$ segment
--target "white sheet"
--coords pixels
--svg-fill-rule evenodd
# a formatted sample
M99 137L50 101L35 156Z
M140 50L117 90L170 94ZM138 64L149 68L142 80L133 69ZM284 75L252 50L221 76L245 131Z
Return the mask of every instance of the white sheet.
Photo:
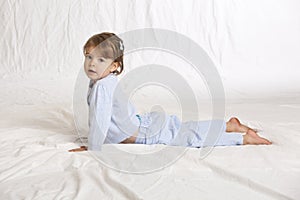
M183 34L196 42L210 55L221 75L225 89L228 98L237 98L279 96L283 93L292 94L300 90L299 74L300 28L299 22L300 16L300 0L251 0L237 1L229 0L225 1L193 0L182 2L178 0L166 0L162 3L158 0L141 0L137 1L125 0L120 1L102 0L92 0L87 3L79 0L54 1L40 0L28 0L24 1L8 0L2 0L0 9L1 17L0 23L2 36L0 43L0 77L4 78L9 74L24 77L29 74L46 75L49 79L58 75L67 76L76 76L83 63L82 46L91 35L104 31L110 31L120 34L131 30L151 27L167 29ZM128 55L125 60L126 72L138 65L149 64L145 61L164 63L167 57L157 58L151 56L147 59L140 50L137 56L132 57ZM130 41L124 41L125 49Z
M14 84L1 82L1 91L9 101L1 101L1 142L0 146L1 150L0 163L1 168L0 181L0 199L84 199L88 198L141 199L215 199L219 198L232 199L298 199L300 195L299 191L300 169L300 121L300 109L299 98L293 98L249 100L238 100L227 102L226 111L226 117L239 116L244 123L263 130L261 134L274 142L272 146L245 146L217 147L204 159L199 159L199 149L190 149L173 164L153 173L135 174L118 172L98 162L88 152L74 153L67 152L68 149L75 148L82 144L74 142L77 137L73 120L71 101L61 100L61 103L37 103L33 105L26 101L34 96L33 100L59 98L54 96L61 89L72 88L72 80L58 79L36 85L27 81L19 81ZM119 144L118 146L127 151L146 152L153 150L152 146L129 144L131 145ZM118 162L120 154L114 156L113 160L121 166ZM164 148L159 144L157 148ZM57 90L51 90L56 86ZM106 145L108 149L112 145ZM24 101L20 101L21 96Z
M300 159L300 84L299 80L300 48L300 3L296 0L278 0L210 1L206 0L176 1L143 0L135 1L126 0L76 1L71 0L61 1L33 0L20 1L12 0L2 0L0 10L1 17L0 24L2 36L0 42L0 135L0 199L85 199L89 198L106 199L274 199L300 199ZM199 149L190 149L173 164L153 173L145 174L127 174L110 169L93 159L88 152L68 153L68 149L79 147L79 143L74 142L77 136L73 113L72 103L76 77L83 64L82 46L91 35L104 31L110 31L120 34L135 29L148 27L161 28L178 32L187 36L203 47L214 62L223 81L226 97L226 117L237 116L245 123L264 130L260 133L274 142L271 146L216 147L205 159L199 159ZM143 64L156 63L188 70L188 64L180 63L165 55L148 52L136 52L125 57L125 73ZM165 146L120 145L106 145L107 149L117 147L129 151L147 152ZM210 117L211 108L206 98L208 94L205 90L198 94L203 101L199 117L206 120ZM179 114L176 104L168 104L167 112ZM145 99L137 105L140 111L145 111L148 105ZM194 80L193 85L202 89L204 83L200 80ZM151 96L149 87L141 92L141 96ZM116 164L122 165L118 158L119 154L114 156ZM87 118L82 114L82 122ZM84 125L80 131L86 131ZM165 104L169 99L162 99ZM189 113L192 120L194 113Z

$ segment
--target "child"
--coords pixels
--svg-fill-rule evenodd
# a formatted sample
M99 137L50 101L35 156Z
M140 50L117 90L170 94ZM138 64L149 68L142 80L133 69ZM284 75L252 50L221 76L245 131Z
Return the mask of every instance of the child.
M88 147L82 146L79 148L68 150L72 152L90 150L100 150L103 143L128 143L151 144L159 144L176 145L194 147L200 147L205 145L204 142L210 126L210 121L193 121L181 122L176 115L172 115L168 116L158 112L152 112L141 115L137 114L133 105L125 100L121 90L117 91L117 75L121 74L124 68L123 59L123 54L124 50L123 41L113 33L104 32L95 35L88 39L83 48L85 57L84 68L86 74L90 80L88 96L89 114L89 124ZM263 144L270 145L270 141L259 136L256 131L244 125L236 118L232 118L227 122L220 120L214 120L214 122L220 123L223 127L222 133L214 145L216 146L220 145Z

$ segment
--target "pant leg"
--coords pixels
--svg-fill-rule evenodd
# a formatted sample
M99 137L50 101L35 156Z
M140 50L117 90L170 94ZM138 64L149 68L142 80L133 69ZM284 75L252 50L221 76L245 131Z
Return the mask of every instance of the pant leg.
M228 133L224 132L225 133L222 133L215 145L216 146L229 146L242 145L243 143L243 135L240 133L232 132Z
M176 137L176 135L179 131L181 124L181 123L178 117L174 115L167 115L162 113L156 112L147 113L147 114L140 117L142 122L139 128L139 132L137 137L135 143L140 144L164 144L169 145L172 140Z
M182 123L179 131L176 138L173 139L170 143L170 145L181 146L194 147L217 146L226 146L239 145L243 143L243 136L239 133L226 133L226 122L223 120L210 120L208 121L189 121Z
M161 117L157 117L157 113L149 113L151 119L151 123L146 126L141 125L138 136L136 139L135 143L140 144L163 144L177 146L195 147L216 146L225 146L238 145L243 144L243 136L239 133L226 133L226 122L222 120L192 121L182 122L174 115L166 116L164 126L160 127L160 131L157 131L158 129L155 124L161 123L156 121L163 119Z

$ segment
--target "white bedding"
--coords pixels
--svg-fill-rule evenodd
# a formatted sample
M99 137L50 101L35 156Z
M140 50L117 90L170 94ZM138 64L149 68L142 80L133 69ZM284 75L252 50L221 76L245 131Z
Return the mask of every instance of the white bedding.
M72 87L72 79L59 79L49 81L42 81L37 85L33 85L27 80L17 81L13 86L10 81L1 81L1 88L2 94L11 101L2 101L0 120L1 125L0 188L0 199L85 199L89 198L100 199L217 199L298 199L300 195L299 191L300 169L300 104L299 97L292 98L272 99L234 100L226 103L226 117L239 116L242 122L262 130L261 134L274 142L272 146L244 146L216 147L205 159L200 159L200 149L189 149L174 163L154 172L137 174L119 172L108 167L94 159L88 152L70 153L66 150L77 147L81 144L75 141L77 136L73 119L71 101L62 101L71 94L64 93L59 97L53 96L60 90ZM153 150L152 146L132 144L115 144L124 150L141 153ZM44 99L50 99L54 100L63 97L61 103L42 103L32 104L28 99L38 100L43 94L48 91ZM123 166L118 154L112 158L116 165ZM105 145L108 149L114 145ZM165 146L156 145L161 149ZM57 90L50 90L56 86ZM22 97L23 101L18 100Z

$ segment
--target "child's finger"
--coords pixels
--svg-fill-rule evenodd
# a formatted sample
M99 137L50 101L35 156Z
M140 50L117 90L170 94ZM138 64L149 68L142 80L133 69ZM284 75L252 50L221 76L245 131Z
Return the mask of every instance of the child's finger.
M76 152L88 150L85 148L75 148L77 149L72 149L68 151L70 152Z

